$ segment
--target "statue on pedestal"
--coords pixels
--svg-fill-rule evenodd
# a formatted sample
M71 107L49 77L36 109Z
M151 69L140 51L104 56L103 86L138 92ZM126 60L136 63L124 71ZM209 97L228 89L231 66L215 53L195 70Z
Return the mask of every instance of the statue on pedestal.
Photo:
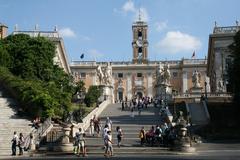
M199 73L196 69L193 73L192 78L193 88L200 88L201 87L201 83L200 85L201 81L201 76L200 71Z

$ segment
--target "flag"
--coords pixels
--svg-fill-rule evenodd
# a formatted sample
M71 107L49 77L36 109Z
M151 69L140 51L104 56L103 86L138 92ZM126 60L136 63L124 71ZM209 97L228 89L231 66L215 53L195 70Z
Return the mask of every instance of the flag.
M80 58L83 59L84 58L84 54L85 53L81 54Z
M195 51L194 51L191 58L193 58L191 59L195 58Z

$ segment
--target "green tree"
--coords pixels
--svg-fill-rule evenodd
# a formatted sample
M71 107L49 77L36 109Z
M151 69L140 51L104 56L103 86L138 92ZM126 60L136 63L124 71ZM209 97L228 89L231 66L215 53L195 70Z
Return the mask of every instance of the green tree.
M11 57L12 62L9 68L12 73L25 79L38 79L46 81L50 80L50 76L48 76L55 72L52 71L54 71L53 67L54 67L53 59L55 55L55 47L54 43L47 39L43 37L39 37L31 38L30 36L23 34L19 34L15 35L11 35L4 39L3 41L3 45L6 46L6 49L8 53Z
M80 94L80 92L84 92L85 94L85 90L86 90L84 81L81 80L77 82L74 87L73 95L75 95L79 92Z
M86 93L84 101L87 106L89 107L93 105L93 104L98 102L98 98L101 96L102 90L99 86L90 86L87 93Z
M4 39L0 41L0 66L3 66L2 70L2 74L0 74L0 80L2 79L4 82L11 90L15 90L16 93L12 92L26 111L34 115L39 115L45 117L51 116L51 117L55 116L62 117L62 115L70 110L71 102L73 91L73 78L65 73L62 68L57 65L55 65L53 60L55 56L55 43L46 38L42 37L35 37L33 38L27 35L23 34L19 34L15 35L11 35ZM9 69L4 69L5 66ZM11 75L9 71L12 73Z

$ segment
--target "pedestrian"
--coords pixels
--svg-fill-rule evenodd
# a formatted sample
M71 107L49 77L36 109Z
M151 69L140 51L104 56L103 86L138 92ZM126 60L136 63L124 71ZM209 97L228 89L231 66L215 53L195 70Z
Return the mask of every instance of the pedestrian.
M111 132L112 128L112 122L108 116L105 124L108 125L108 128Z
M22 133L20 133L19 136L18 143L19 151L19 155L23 155L24 142L24 138Z
M15 130L14 133L12 140L11 139L12 145L12 156L16 156L16 150L18 139L17 133Z
M131 117L134 118L134 110L132 106L131 109Z
M89 132L90 136L94 136L94 122L92 118L90 121L90 125Z
M118 144L117 144L119 148L120 148L123 135L122 129L121 129L118 125L116 129L117 133L117 138Z
M81 152L82 152L82 156L85 157L86 155L86 149L85 142L86 144L85 138L85 134L83 130L81 129L83 128L79 128L78 144L79 155L79 157Z
M144 127L142 127L139 133L140 142L141 146L144 144L145 138L145 132Z
M106 149L105 147L105 152L104 156L109 157L109 156L113 156L113 148L112 143L113 145L111 131L107 131L107 136L106 134L104 138Z
M30 137L30 141L28 146L27 149L31 157L32 155L33 157L33 152L32 152L34 149L34 142L33 135L31 132L29 136Z
M80 133L76 132L74 138L73 147L73 151L75 155L76 153L76 156L79 152L79 134Z
M122 100L122 111L124 111L124 102Z

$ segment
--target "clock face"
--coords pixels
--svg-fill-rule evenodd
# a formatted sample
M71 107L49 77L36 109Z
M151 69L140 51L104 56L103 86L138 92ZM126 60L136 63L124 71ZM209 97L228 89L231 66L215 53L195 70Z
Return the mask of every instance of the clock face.
M138 47L142 47L143 43L141 39L138 39L136 42L136 43Z

